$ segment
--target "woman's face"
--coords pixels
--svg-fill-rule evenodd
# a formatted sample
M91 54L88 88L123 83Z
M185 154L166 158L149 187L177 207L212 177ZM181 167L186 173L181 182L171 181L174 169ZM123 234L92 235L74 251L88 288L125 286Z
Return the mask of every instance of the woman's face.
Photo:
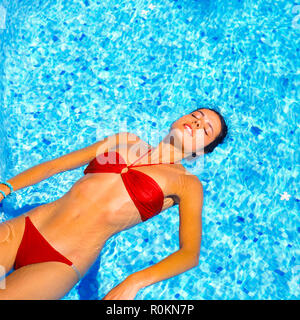
M221 122L218 114L211 110L207 109L200 109L199 109L181 117L172 124L170 133L175 139L175 143L184 148L184 152L189 154L189 153L202 151L204 147L208 145L220 134L221 130Z

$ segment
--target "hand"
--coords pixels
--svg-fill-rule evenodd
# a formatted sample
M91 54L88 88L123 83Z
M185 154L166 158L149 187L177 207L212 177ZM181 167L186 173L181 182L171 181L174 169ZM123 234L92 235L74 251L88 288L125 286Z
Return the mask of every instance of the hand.
M136 282L129 278L126 278L124 281L119 284L106 294L106 296L101 300L134 300L135 297L140 288Z

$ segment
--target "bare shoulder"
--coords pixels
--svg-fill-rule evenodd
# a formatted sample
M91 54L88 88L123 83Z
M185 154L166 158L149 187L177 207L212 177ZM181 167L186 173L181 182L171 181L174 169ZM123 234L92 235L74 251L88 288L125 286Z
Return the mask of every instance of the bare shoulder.
M107 145L107 150L112 150L116 148L119 149L119 148L123 149L124 147L126 150L129 144L131 146L137 143L140 139L136 134L129 132L119 132L115 134L109 136L104 139L106 141Z
M190 173L186 174L185 173L186 180L185 180L187 185L189 189L191 188L199 190L203 190L203 185L198 176L194 175Z
M116 136L118 140L118 144L129 144L144 143L146 144L139 136L133 133L129 132L119 132Z
M139 138L136 134L129 132L120 132L116 134L118 137L123 138L127 138L131 140Z
M180 174L179 181L178 195L180 199L181 199L195 195L197 195L203 197L203 185L199 178L195 175L188 172L183 166L182 173Z

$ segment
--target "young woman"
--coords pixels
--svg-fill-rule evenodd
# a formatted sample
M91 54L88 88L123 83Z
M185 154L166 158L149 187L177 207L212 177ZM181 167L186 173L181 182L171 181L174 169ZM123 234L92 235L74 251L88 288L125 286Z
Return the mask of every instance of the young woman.
M58 173L87 165L82 176L64 196L53 202L34 208L25 214L11 219L0 224L0 265L5 272L13 270L5 279L5 289L0 289L0 299L59 299L67 293L88 270L96 259L105 243L114 234L147 220L174 205L179 204L180 227L179 231L180 249L158 263L128 276L125 280L110 291L103 299L109 300L126 299L134 299L139 289L157 282L177 275L198 265L202 232L201 215L203 200L203 187L198 177L188 172L179 161L185 158L211 152L227 135L227 127L223 118L216 110L204 108L196 110L183 116L173 123L167 136L154 149L132 133L120 133L106 138L87 147L35 166L0 184L0 201L11 192L37 183ZM138 151L142 151L140 157L136 156ZM146 145L148 150L144 153Z

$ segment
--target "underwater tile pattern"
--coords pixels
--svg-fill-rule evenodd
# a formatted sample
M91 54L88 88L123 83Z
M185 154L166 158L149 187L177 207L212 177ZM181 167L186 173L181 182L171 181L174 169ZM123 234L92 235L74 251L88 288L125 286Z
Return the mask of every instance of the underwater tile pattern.
M86 146L111 134L124 130L135 133L152 145L156 145L177 118L199 107L214 106L224 115L229 127L227 140L211 154L205 156L203 170L200 164L183 161L186 168L199 177L204 186L203 235L199 265L182 274L141 289L136 299L186 300L191 299L299 299L299 231L299 59L300 7L295 1L285 0L246 1L240 0L147 0L134 1L100 0L47 1L27 0L17 2L8 0L0 2L5 11L5 20L1 19L0 40L0 93L1 111L0 116L1 180L6 180L32 166ZM131 274L158 262L179 248L179 214L177 205L143 224L120 233L108 240L99 257L89 272L63 299L100 299L111 289ZM53 201L62 196L83 174L83 167L59 174L37 184L18 191L3 201L0 211L0 221L18 215L22 211L41 203Z

